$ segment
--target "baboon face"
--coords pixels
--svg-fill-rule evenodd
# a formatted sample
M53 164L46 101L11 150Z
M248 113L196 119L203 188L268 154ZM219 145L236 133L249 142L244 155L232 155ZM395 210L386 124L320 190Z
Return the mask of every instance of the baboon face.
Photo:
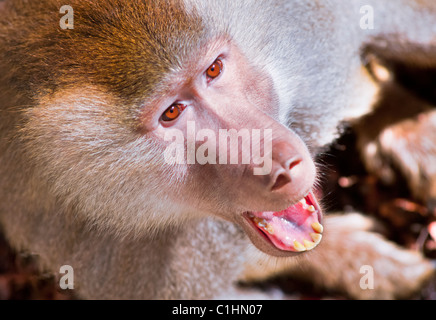
M119 233L152 231L166 225L199 217L215 215L239 224L258 248L272 255L288 255L313 248L322 239L321 212L312 192L316 171L306 146L297 135L274 119L278 106L277 93L270 75L248 59L229 35L223 30L205 30L200 17L192 10L188 12L178 1L139 1L116 1L102 5L84 1L71 4L75 13L74 29L62 31L54 25L37 22L54 20L46 6L44 10L34 5L41 19L32 23L32 31L15 34L18 48L8 60L9 68L15 72L7 81L23 83L34 104L22 110L23 126L20 132L24 146L23 150L36 177L46 185L62 207L73 210L102 228L113 229ZM17 67L22 59L26 68ZM26 57L28 51L35 53Z

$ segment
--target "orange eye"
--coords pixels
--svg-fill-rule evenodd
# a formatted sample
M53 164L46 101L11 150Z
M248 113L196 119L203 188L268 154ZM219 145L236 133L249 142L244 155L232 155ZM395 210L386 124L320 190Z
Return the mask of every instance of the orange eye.
M171 106L162 114L161 119L164 121L170 121L174 120L180 116L181 112L187 107L181 104L175 104Z
M218 59L207 69L206 74L207 76L210 80L215 78L219 76L221 73L223 68L223 64L221 60L219 59Z

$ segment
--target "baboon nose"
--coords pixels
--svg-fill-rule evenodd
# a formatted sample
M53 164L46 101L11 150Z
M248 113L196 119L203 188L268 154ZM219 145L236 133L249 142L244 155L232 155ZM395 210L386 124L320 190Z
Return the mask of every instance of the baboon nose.
M271 189L271 191L275 191L275 190L279 189L288 183L292 182L292 177L294 169L295 168L302 162L302 157L300 156L294 156L283 163L278 169L275 173L274 177L273 179L274 183Z

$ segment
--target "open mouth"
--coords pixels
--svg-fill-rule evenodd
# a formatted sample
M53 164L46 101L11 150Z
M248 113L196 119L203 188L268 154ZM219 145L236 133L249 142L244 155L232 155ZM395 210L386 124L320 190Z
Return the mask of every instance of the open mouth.
M321 210L312 192L311 191L308 195L295 204L284 210L277 212L248 212L244 213L246 218L255 229L269 242L276 248L283 251L300 252L311 250L319 244L322 238L323 227L321 223Z

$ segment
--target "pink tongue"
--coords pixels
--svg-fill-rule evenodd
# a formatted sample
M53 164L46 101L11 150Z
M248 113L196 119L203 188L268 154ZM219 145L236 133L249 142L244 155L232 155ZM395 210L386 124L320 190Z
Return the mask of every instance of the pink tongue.
M313 242L311 235L314 231L312 227L313 223L318 222L318 212L307 197L306 199L280 212L253 212L254 217L252 219L258 227L276 247L282 250L293 251L300 251L295 249L295 241L303 245L305 241Z

